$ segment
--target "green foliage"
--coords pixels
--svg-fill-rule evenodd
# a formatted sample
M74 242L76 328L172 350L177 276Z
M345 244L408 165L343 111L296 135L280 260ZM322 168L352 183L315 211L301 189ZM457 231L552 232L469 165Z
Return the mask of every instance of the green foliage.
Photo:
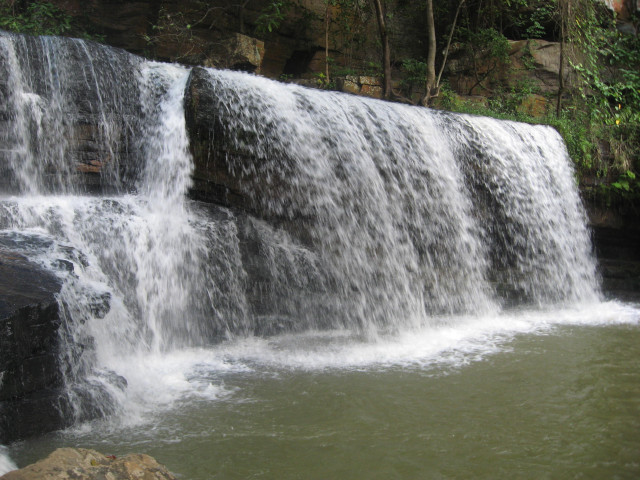
M600 184L598 190L594 193L608 206L634 203L640 200L640 183L635 172L628 170L619 175L616 181L609 183L604 183Z
M20 9L16 6L12 7L8 5L0 6L0 28L10 31L35 35L65 35L70 33L72 29L71 17L65 12L49 2L32 2L24 9Z
M334 81L333 80L329 81L326 76L324 72L319 72L315 74L316 80L316 85L320 88L330 90L334 90L336 86Z
M611 167L617 172L625 172L640 168L640 39L636 36L623 35L615 28L614 19L601 9L592 1L583 0L583 4L572 28L573 47L579 52L571 63L578 75L578 84L582 105L583 114L601 140L609 145L614 159Z
M534 8L533 12L525 17L530 21L524 24L525 28L525 38L536 39L544 38L546 36L547 26L548 25L553 22L555 14L557 10L557 1L553 1L549 2L543 2Z
M636 189L638 185L637 186L636 176L633 172L628 170L619 176L618 180L610 185L616 189L626 192L630 192Z
M263 36L273 32L279 29L282 22L285 19L287 11L290 7L290 1L286 0L273 0L260 13L260 14L256 20L256 29L255 27L256 34Z
M74 36L96 41L104 42L104 36L89 33L84 29L75 24L73 18L66 12L50 2L30 2L21 8L15 1L12 5L0 2L0 28L9 31L34 35L45 35Z
M489 56L501 63L508 63L510 48L508 40L502 33L493 28L489 28L485 29L482 29L477 32L471 33L469 39L476 47L487 51Z
M472 94L473 90L479 86L489 90L488 86L483 84L486 80L490 79L491 75L500 69L510 64L510 47L508 39L501 33L497 30L493 28L485 28L475 31L465 28L460 28L460 37L463 39L469 56L473 62L473 73L475 77L475 82L469 90L468 94ZM487 67L483 69L479 68L481 64Z
M426 76L427 66L425 62L411 58L403 60L402 65L402 70L404 73L404 77L401 81L401 88L406 95L410 94L413 88L418 85L424 85Z
M562 135L568 150L570 156L580 172L584 172L592 170L600 166L598 144L598 139L588 122L581 121L579 112L574 109L565 109L560 116L549 116L541 121L552 126Z

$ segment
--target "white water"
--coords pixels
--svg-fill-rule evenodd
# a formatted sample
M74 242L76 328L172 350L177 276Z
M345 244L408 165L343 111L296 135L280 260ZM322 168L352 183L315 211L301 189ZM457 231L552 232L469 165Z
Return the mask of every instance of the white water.
M423 326L433 314L484 313L500 311L503 289L511 291L521 301L541 306L596 300L598 288L585 219L562 138L552 129L468 116L440 114L427 110L330 93L322 93L235 73L210 71L210 82L216 94L214 101L229 154L227 161L256 208L278 218L295 219L294 236L300 229L308 235L327 271L346 318L344 325Z
M8 455L6 451L6 447L0 445L0 475L2 475L18 468Z
M506 341L518 333L545 332L562 323L638 322L638 310L614 303L601 303L585 220L563 142L553 129L431 111L301 88L238 73L208 71L228 148L252 157L252 163L229 154L226 160L255 208L267 218L278 218L283 227L219 207L208 207L186 200L193 168L184 120L183 97L189 71L181 67L138 61L127 62L134 73L120 79L114 96L102 62L93 58L97 48L76 40L40 39L50 69L73 52L81 57L87 87L100 100L91 109L112 160L99 181L117 190L110 196L86 196L73 186L74 159L69 156L69 138L76 134L68 121L77 109L61 77L50 76L40 94L27 80L37 76L19 52L29 51L23 37L0 36L0 44L7 66L14 126L3 141L16 143L5 159L17 185L0 203L1 244L53 270L65 281L60 300L65 312L69 390L80 420L88 407L114 413L125 423L138 423L188 397L215 399L228 395L220 374L256 370L266 365L299 369L356 368L449 363L459 366L505 348ZM130 167L119 143L125 130L137 133L127 148L138 163ZM266 323L278 323L285 332L270 338L252 337ZM117 121L127 102L138 104L139 118ZM251 257L243 249L252 241L256 250ZM61 143L36 148L56 138ZM505 308L521 302L523 309ZM70 60L65 69L79 68ZM63 123L41 120L55 117Z

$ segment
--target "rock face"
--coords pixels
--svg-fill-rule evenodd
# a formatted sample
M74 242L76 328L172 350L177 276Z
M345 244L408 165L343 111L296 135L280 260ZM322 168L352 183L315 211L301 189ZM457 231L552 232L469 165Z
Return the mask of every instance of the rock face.
M0 444L46 431L50 431L62 427L65 423L63 412L59 409L62 392L62 379L59 366L58 354L60 318L56 296L62 286L55 276L20 256L6 251L0 251Z
M265 52L265 47L264 42L246 35L238 33L233 33L221 43L222 45L220 51L212 53L204 62L205 66L231 68L229 69L256 73L260 73Z
M142 454L130 454L120 458L113 456L106 456L94 450L67 448L61 448L56 450L45 459L21 469L10 472L0 478L4 480L99 480L107 479L112 480L173 480L177 479L166 468L150 456Z
M204 2L197 0L141 0L134 2L123 2L119 0L52 0L54 4L65 10L90 32L102 35L107 43L134 53L153 57L159 60L243 70L258 71L267 76L276 77L284 73L297 75L322 71L325 61L325 36L324 23L326 2L322 0L304 0L285 3L276 25L261 29L269 15L273 16L272 3L266 0L253 0L237 2ZM331 7L330 56L340 64L344 59L353 67L379 61L379 51L376 47L377 27L371 16L364 15L355 28L359 31L346 36L338 26L350 12L341 12L339 7ZM393 41L399 56L416 57L421 53L413 38L408 35L400 35ZM395 15L397 26L392 31L407 32L410 21L401 15ZM406 44L414 50L407 54Z
M0 32L0 144L0 189L7 191L43 190L85 192L122 189L135 170L138 150L135 139L139 137L140 95L136 78L137 66L141 59L122 50L93 43L58 37L36 37ZM55 52L57 62L44 62L52 53Z
M640 297L640 232L637 212L619 212L610 207L605 208L597 205L592 202L586 202L589 220L593 233L593 241L602 279L602 286L605 294L620 298L626 298L637 301Z
M540 117L544 116L549 108L549 98L558 93L559 84L560 43L542 40L509 41L509 63L500 63L488 55L481 54L473 58L469 52L461 51L454 51L447 65L447 74L452 87L455 91L470 95L487 95L490 91L498 87L508 91L512 89L520 90L524 87L538 94L526 96L518 108L520 112ZM564 64L566 75L574 75L568 64Z
M226 161L227 156L219 151L228 150L230 144L225 141L224 132L217 115L215 94L209 82L208 74L203 68L194 67L191 72L185 96L185 113L188 133L194 160L193 186L190 194L197 199L231 207L237 207L244 209L247 205L238 182L238 178L232 174ZM232 155L242 155L242 152L226 152Z

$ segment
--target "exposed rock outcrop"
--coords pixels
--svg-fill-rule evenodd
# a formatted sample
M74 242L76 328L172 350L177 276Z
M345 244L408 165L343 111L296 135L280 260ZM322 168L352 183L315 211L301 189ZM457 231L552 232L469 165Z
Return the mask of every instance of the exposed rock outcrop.
M75 448L61 448L56 450L46 458L24 468L10 472L0 478L2 480L101 480L105 479L114 480L176 480L175 476L153 458L143 454L131 454L118 458L114 456L106 456L94 450Z
M4 191L27 191L33 184L56 191L92 192L98 190L123 189L136 168L138 124L141 109L136 67L142 59L117 48L60 37L36 37L0 32L0 143L0 189ZM42 61L51 56L54 51L57 63Z
M205 66L229 68L233 70L245 71L255 73L260 73L265 52L265 47L264 42L255 38L239 33L231 33L221 44L220 51L212 52L204 62Z
M0 251L0 444L62 427L65 423L63 412L59 409L62 392L62 379L58 361L59 329L61 324L56 296L62 286L55 276L21 256L5 251Z

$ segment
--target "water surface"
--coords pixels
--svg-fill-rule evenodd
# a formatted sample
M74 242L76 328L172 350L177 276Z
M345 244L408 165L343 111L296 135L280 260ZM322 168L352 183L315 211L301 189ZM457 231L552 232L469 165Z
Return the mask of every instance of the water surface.
M592 325L578 320L554 325L551 313L544 328L537 318L535 328L528 315L521 315L521 331L476 332L448 347L441 337L440 349L428 344L426 332L388 340L357 340L345 334L320 334L247 341L221 348L213 357L222 362L215 368L211 353L198 352L186 380L187 387L160 411L150 398L149 416L115 418L11 446L12 457L21 465L34 461L59 446L93 447L107 454L150 453L182 478L193 479L304 479L521 478L638 478L640 472L640 332L637 309L617 306L617 315Z

